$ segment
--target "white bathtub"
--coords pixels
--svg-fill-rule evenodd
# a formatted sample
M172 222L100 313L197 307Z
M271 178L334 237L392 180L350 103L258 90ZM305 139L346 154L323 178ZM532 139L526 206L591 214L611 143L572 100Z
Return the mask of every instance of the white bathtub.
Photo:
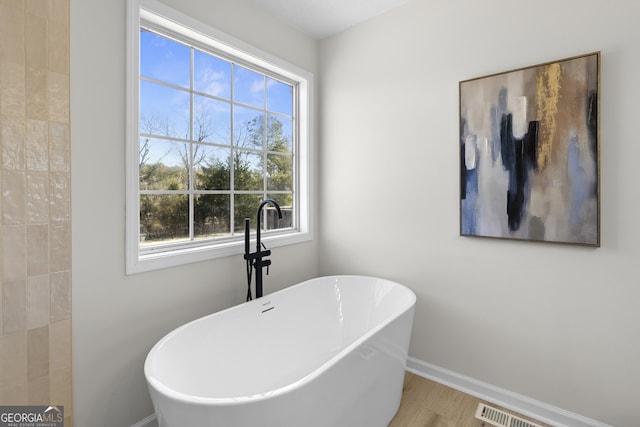
M144 369L159 427L258 427L364 427L387 426L399 408L414 312L415 294L404 286L381 279L357 276L329 276L310 280L263 297L199 319L178 328L161 339L148 354Z

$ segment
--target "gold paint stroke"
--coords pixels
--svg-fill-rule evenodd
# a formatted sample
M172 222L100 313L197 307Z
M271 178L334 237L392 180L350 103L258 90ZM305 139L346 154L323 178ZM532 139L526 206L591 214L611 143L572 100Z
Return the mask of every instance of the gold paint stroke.
M556 117L558 110L558 106L560 99L560 92L562 84L562 75L560 63L554 63L542 67L538 73L536 79L536 86L537 116L540 123L539 133L538 162L538 167L543 168L547 165L552 155L556 130Z

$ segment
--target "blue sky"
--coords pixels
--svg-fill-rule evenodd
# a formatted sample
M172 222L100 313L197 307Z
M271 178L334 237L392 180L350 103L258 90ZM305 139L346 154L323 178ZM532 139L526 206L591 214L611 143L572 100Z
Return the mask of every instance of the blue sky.
M286 84L262 75L253 71L198 50L194 50L194 90L227 100L231 100L231 86L232 66L234 79L234 101L260 108L265 106L265 94L267 110L288 116L292 116L292 87ZM190 47L147 31L142 31L140 39L141 48L140 70L141 76L147 77L187 89L190 85ZM161 88L155 88L159 97L153 97L151 93L146 93L150 98L160 102L152 102L157 110L167 102L179 109L184 107L184 100L178 89L166 88L163 94ZM151 111L151 106L140 107L143 114Z
M241 131L245 122L263 113L250 107L263 109L290 117L293 110L293 91L291 86L205 52L194 49L193 68L193 88L204 95L195 94L193 99L195 127L196 132L201 122L208 135L202 141L230 146L232 136L231 123L232 75L234 80L233 101L249 106L233 106L235 133ZM191 97L189 92L191 68L191 48L185 45L148 31L140 31L140 76L164 82L160 84L140 79L140 115L142 132L184 139L189 139ZM181 143L154 139L150 162L161 161L169 166L180 164L179 150L184 150ZM287 117L278 116L291 142L293 134L293 120ZM220 157L220 153L211 148L211 154Z

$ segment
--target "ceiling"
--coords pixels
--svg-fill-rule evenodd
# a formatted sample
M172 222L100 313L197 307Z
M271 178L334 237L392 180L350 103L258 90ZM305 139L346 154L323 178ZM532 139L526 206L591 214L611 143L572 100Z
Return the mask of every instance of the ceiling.
M352 26L367 20L408 2L410 0L253 0L293 27L318 40L325 38L345 30Z

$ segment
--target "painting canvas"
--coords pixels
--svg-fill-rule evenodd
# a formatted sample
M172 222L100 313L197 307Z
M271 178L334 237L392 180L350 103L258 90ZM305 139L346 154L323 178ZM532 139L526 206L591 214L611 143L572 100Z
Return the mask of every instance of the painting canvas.
M596 246L600 245L599 216L599 73L600 53L580 56L460 82L460 164L461 168L460 235L476 236Z

